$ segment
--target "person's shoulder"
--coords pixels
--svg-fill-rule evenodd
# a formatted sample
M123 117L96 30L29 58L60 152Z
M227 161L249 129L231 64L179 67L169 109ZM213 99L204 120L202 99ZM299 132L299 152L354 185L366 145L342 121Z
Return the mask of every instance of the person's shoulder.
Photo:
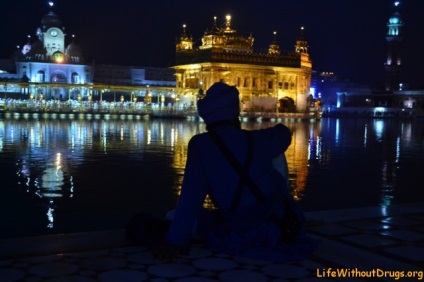
M281 123L278 124L273 127L271 128L273 128L277 131L279 131L285 133L290 133L290 129L288 127Z
M285 134L290 133L290 129L288 127L281 123L275 125L274 126L258 130L256 130L256 132L266 134Z
M191 137L189 141L189 145L193 145L192 146L196 144L200 144L206 142L204 141L207 137L207 132L203 132L205 133L200 133L195 135Z

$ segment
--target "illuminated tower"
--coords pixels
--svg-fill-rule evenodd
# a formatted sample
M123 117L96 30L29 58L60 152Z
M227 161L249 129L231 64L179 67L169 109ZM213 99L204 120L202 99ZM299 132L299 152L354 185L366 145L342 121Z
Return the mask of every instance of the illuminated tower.
M304 36L304 28L303 25L300 29L300 36L297 38L295 48L295 52L299 54L300 54L301 60L301 66L304 67L312 68L312 63L309 56L308 49L308 45L307 41Z
M401 31L403 24L402 20L397 10L389 19L387 24L388 30L387 29L386 39L388 43L388 49L387 60L385 64L386 74L386 87L385 87L387 91L392 91L401 89L400 71L401 69L401 43L403 39ZM398 7L399 2L395 2L395 7Z
M304 37L304 27L301 27L300 30L300 35L297 39L296 42L295 51L299 53L303 53L308 54L308 46L307 42Z
M179 39L177 40L176 45L176 51L181 51L192 50L193 48L193 39L186 34L186 26L184 23L183 27L183 31Z
M61 61L64 53L65 47L64 40L65 42L65 34L62 27L62 23L58 16L52 11L53 3L49 2L50 7L51 9L48 14L43 17L41 23L41 27L37 30L37 34L40 39L44 44L47 53L46 54L47 56L56 57Z
M276 39L276 34L277 34L274 30L273 34L274 36L273 40L270 45L268 50L268 54L273 55L281 55L280 48Z

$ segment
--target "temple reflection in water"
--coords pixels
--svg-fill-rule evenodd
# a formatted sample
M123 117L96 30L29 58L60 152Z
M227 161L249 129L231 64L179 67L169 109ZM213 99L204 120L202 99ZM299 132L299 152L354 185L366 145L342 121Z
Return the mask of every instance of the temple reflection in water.
M79 178L85 178L86 166L99 166L105 169L106 175L117 163L110 163L107 169L107 163L98 164L100 154L105 156L118 153L123 156L122 161L128 164L143 162L145 154L161 163L163 171L172 169L172 174L168 170L166 175L171 175L173 179L173 193L178 197L181 187L187 155L187 145L190 138L194 135L205 131L205 125L199 122L169 121L88 120L58 120L44 119L40 120L26 119L9 119L0 121L0 152L16 152L16 161L18 181L21 186L25 186L26 191L49 201L48 217L52 217L49 224L53 225L54 209L54 203L57 198L73 198L80 188ZM293 133L293 142L286 153L290 171L290 182L296 196L301 198L305 186L308 173L308 160L311 154L317 154L317 147L310 148L311 144L316 142L319 137L319 124L300 123L296 126L291 126ZM261 127L261 123L243 125L252 129ZM122 177L137 178L133 175L126 175ZM205 205L210 207L210 202L206 201ZM108 189L113 187L102 187Z
M119 215L125 217L143 209L161 214L174 207L180 192L187 155L187 144L192 136L206 131L204 123L195 121L156 119L151 120L93 119L29 119L12 117L0 120L0 165L2 169L3 183L0 190L7 200L5 210L11 209L15 212L26 213L33 207L42 207L43 227L56 230L58 224L67 224L73 220L108 218L107 213ZM292 143L286 152L290 173L290 186L295 197L308 210L328 209L369 205L380 205L382 214L393 204L401 201L422 199L423 195L415 184L419 177L413 173L413 168L424 160L421 137L424 130L422 124L384 120L366 120L360 121L336 119L325 119L318 122L306 122L288 121L283 122L292 130ZM242 122L243 128L250 130L272 126L274 123ZM63 219L64 210L69 213L69 218ZM210 201L206 201L204 206L211 207ZM25 204L21 203L26 199L31 199Z

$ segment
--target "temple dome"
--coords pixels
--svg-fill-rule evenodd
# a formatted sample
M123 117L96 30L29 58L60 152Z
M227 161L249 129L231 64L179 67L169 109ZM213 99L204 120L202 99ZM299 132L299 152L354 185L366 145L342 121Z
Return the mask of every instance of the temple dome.
M206 30L202 39L202 46L198 47L201 49L204 49L216 47L221 48L228 49L236 51L252 52L254 39L250 36L246 38L238 33L235 29L231 28L231 16L227 14L225 27L221 28L217 27L216 22L216 17L214 17L214 25L212 29Z
M25 55L29 52L30 52L32 47L30 43L28 43L24 45L21 52L22 52L23 55Z
M41 55L45 55L47 53L42 42L38 40L35 40L31 45L31 50L30 48L29 54L33 55L37 55L37 54Z
M80 57L81 57L82 53L80 48L75 42L71 42L67 47L65 51L65 53L67 56Z
M41 23L43 31L45 31L50 28L53 27L61 27L62 23L60 19L54 12L50 11L42 18Z

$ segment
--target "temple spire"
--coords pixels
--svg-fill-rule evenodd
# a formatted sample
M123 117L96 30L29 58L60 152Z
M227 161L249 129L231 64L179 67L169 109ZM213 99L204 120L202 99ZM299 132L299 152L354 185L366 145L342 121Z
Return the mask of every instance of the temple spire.
M277 41L277 33L275 30L273 33L273 39L270 45L268 50L268 54L273 55L280 55L280 48Z

